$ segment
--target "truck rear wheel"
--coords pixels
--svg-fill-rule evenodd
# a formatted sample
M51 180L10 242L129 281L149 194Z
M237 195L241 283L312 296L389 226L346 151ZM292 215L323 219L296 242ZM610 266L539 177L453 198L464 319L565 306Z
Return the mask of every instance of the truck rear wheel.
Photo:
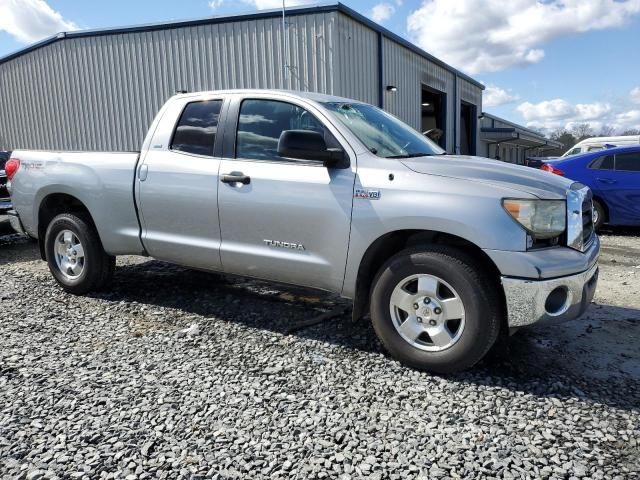
M398 360L417 369L439 373L451 373L470 368L483 358L495 342L500 330L502 309L496 291L497 286L470 255L461 250L446 246L435 245L401 252L390 259L380 270L375 280L371 295L371 315L374 328L385 348Z
M115 269L115 258L104 251L99 237L92 223L82 215L68 214L64 213L55 217L48 226L45 237L45 250L47 262L52 275L65 291L75 294L82 294L101 289L110 281Z

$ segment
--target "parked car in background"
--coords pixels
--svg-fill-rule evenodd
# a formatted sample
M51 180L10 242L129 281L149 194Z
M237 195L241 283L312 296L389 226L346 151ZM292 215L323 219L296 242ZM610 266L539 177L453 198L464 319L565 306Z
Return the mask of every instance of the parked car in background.
M547 161L556 159L559 157L527 157L525 160L525 165L529 167L538 169Z
M375 331L390 353L410 366L438 372L451 372L471 367L485 355L502 334L529 324L573 319L582 314L593 298L598 276L599 239L593 230L591 192L586 186L536 170L480 158L451 155L443 162L444 149L380 108L353 100L304 92L244 90L184 94L171 98L157 115L139 153L14 151L11 158L12 226L37 238L52 275L65 290L79 295L105 287L114 272L115 255L142 254L184 266L265 279L331 291L353 300L354 319L370 314Z
M608 148L619 146L637 145L640 144L640 135L630 135L628 136L596 137L588 138L578 143L571 148L559 158L563 158L584 153L595 151L599 151Z
M0 151L0 215L4 215L7 211L11 209L11 201L9 193L7 187L7 175L5 171L5 164L10 156L10 152Z
M594 197L594 222L596 229L606 223L613 225L640 226L640 146L619 147L548 161L542 165L540 169L574 180L590 187Z

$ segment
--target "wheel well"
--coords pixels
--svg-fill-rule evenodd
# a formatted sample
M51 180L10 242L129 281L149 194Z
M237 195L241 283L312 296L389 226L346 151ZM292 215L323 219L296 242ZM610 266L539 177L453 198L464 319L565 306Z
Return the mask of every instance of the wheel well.
M458 236L436 231L410 230L404 230L387 233L372 243L366 251L360 264L357 277L353 311L353 320L360 319L368 313L370 292L373 281L376 275L385 262L394 255L406 249L428 244L441 244L456 247L462 250L472 253L474 258L478 260L494 282L499 293L503 308L506 304L504 293L500 287L500 272L488 255L479 247L471 242Z
M59 193L47 195L41 202L38 213L38 238L41 257L44 261L46 259L44 241L47 228L53 218L62 213L79 213L84 214L93 224L93 220L86 206L79 200L71 195Z
M609 219L609 210L608 206L604 200L600 197L594 195L593 200L598 202L602 207L604 211L605 215L605 219L603 220L608 221Z

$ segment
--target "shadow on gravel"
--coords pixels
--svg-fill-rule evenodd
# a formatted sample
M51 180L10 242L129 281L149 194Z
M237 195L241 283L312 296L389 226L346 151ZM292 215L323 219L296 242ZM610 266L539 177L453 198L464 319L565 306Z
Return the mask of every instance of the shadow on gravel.
M37 243L29 237L10 232L3 229L0 232L0 266L11 263L18 263L31 261L40 259L40 255ZM0 222L0 226L3 226L2 222Z
M626 227L610 226L606 225L599 230L599 235L604 236L610 235L625 236L640 237L640 226L636 227Z
M286 334L293 323L301 322L348 302L333 295L313 290L258 281L250 279L192 271L153 260L139 264L117 267L112 291L94 297L113 302L131 302L176 309L205 317L212 316L226 321L240 323L250 327ZM538 396L564 398L576 398L626 409L640 408L640 394L637 380L626 375L612 376L598 381L575 368L565 368L570 359L574 367L576 351L572 338L581 335L571 331L562 333L557 339L558 332L533 328L512 337L507 354L497 351L471 371L446 377L452 381L504 388ZM365 321L353 324L348 313L317 325L297 331L294 336L326 342L349 349L380 353L382 349L369 322ZM640 355L637 347L640 343L640 321L630 321L625 332L609 342L633 342L627 350L636 353L626 360L640 372ZM611 306L600 306L599 314L620 320L640 318L640 311ZM544 348L545 338L553 337L553 348ZM588 332L591 317L581 327ZM602 342L604 338L595 336L592 340Z

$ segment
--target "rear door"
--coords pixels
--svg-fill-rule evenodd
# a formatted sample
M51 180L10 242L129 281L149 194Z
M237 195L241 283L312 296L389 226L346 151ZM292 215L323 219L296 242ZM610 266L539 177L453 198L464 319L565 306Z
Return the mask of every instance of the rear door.
M218 95L210 98L195 97L178 99L168 106L154 134L148 151L138 168L137 177L139 207L143 230L142 235L143 244L150 255L156 258L183 265L209 269L220 269L220 233L218 217L218 173L220 158L215 153L219 120L224 106L224 99Z
M225 128L225 150L220 169L219 200L222 264L226 272L337 291L342 289L349 239L354 182L356 169L354 152L323 112L312 104L295 98L263 95L245 97L238 94L230 107L229 117L237 129L229 136ZM326 168L321 161L281 158L277 152L277 144L283 130L313 129L322 133L329 147L342 147L347 153L351 160L339 168ZM223 183L227 176L234 176L240 181Z
M613 204L617 207L616 218L611 218L611 223L615 223L623 225L640 225L640 151L621 153L615 155L615 169L613 177L615 182L612 186L610 195L613 199Z

